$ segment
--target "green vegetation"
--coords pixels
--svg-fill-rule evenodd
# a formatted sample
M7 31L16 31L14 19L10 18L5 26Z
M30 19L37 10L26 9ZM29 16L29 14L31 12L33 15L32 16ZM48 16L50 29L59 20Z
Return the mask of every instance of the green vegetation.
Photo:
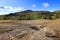
M59 18L60 18L60 11L51 12L47 11L37 11L27 10L25 11L13 13L7 14L9 15L5 15L1 16L3 15L0 16L0 20L29 20L42 19L54 19L52 20Z

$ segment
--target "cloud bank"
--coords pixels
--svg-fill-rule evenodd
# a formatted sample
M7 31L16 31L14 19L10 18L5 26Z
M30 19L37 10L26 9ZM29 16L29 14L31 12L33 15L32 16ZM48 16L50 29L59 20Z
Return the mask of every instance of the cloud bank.
M11 13L18 12L25 10L23 7L18 7L6 6L1 6L0 4L0 15L3 15Z

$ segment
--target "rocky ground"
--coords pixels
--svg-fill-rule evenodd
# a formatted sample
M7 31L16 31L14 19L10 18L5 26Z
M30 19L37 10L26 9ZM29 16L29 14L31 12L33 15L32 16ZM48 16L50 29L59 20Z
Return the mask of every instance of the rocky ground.
M25 21L13 20L9 21L11 20L8 21L6 20L4 21L0 21L0 40L60 40L60 20L33 20Z

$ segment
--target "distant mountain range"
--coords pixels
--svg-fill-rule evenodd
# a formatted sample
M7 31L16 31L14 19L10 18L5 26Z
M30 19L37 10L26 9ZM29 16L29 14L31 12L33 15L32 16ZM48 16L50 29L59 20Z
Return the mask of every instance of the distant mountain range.
M5 16L11 16L23 14L30 14L41 13L52 13L48 11L34 11L30 10L26 10L24 11L13 13L8 14Z
M0 20L28 20L41 19L53 19L60 18L60 10L54 11L55 12L45 11L34 11L30 10L26 10L24 11L13 13L12 13L5 15L0 16Z

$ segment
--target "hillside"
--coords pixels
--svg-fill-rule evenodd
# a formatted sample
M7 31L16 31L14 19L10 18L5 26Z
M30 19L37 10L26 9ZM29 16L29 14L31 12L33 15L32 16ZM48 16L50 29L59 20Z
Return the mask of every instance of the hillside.
M0 16L0 20L29 20L42 19L56 19L60 18L60 12L58 11L51 12L47 11L34 11L30 10L26 10L24 11L13 13L11 13L7 15L4 15Z
M7 15L1 15L0 18L0 40L60 40L60 18L59 20L60 16L60 13L57 11L52 12L46 11L35 11L27 10L25 11L13 13L11 13ZM47 20L48 19L50 20ZM54 20L51 20L52 19Z

